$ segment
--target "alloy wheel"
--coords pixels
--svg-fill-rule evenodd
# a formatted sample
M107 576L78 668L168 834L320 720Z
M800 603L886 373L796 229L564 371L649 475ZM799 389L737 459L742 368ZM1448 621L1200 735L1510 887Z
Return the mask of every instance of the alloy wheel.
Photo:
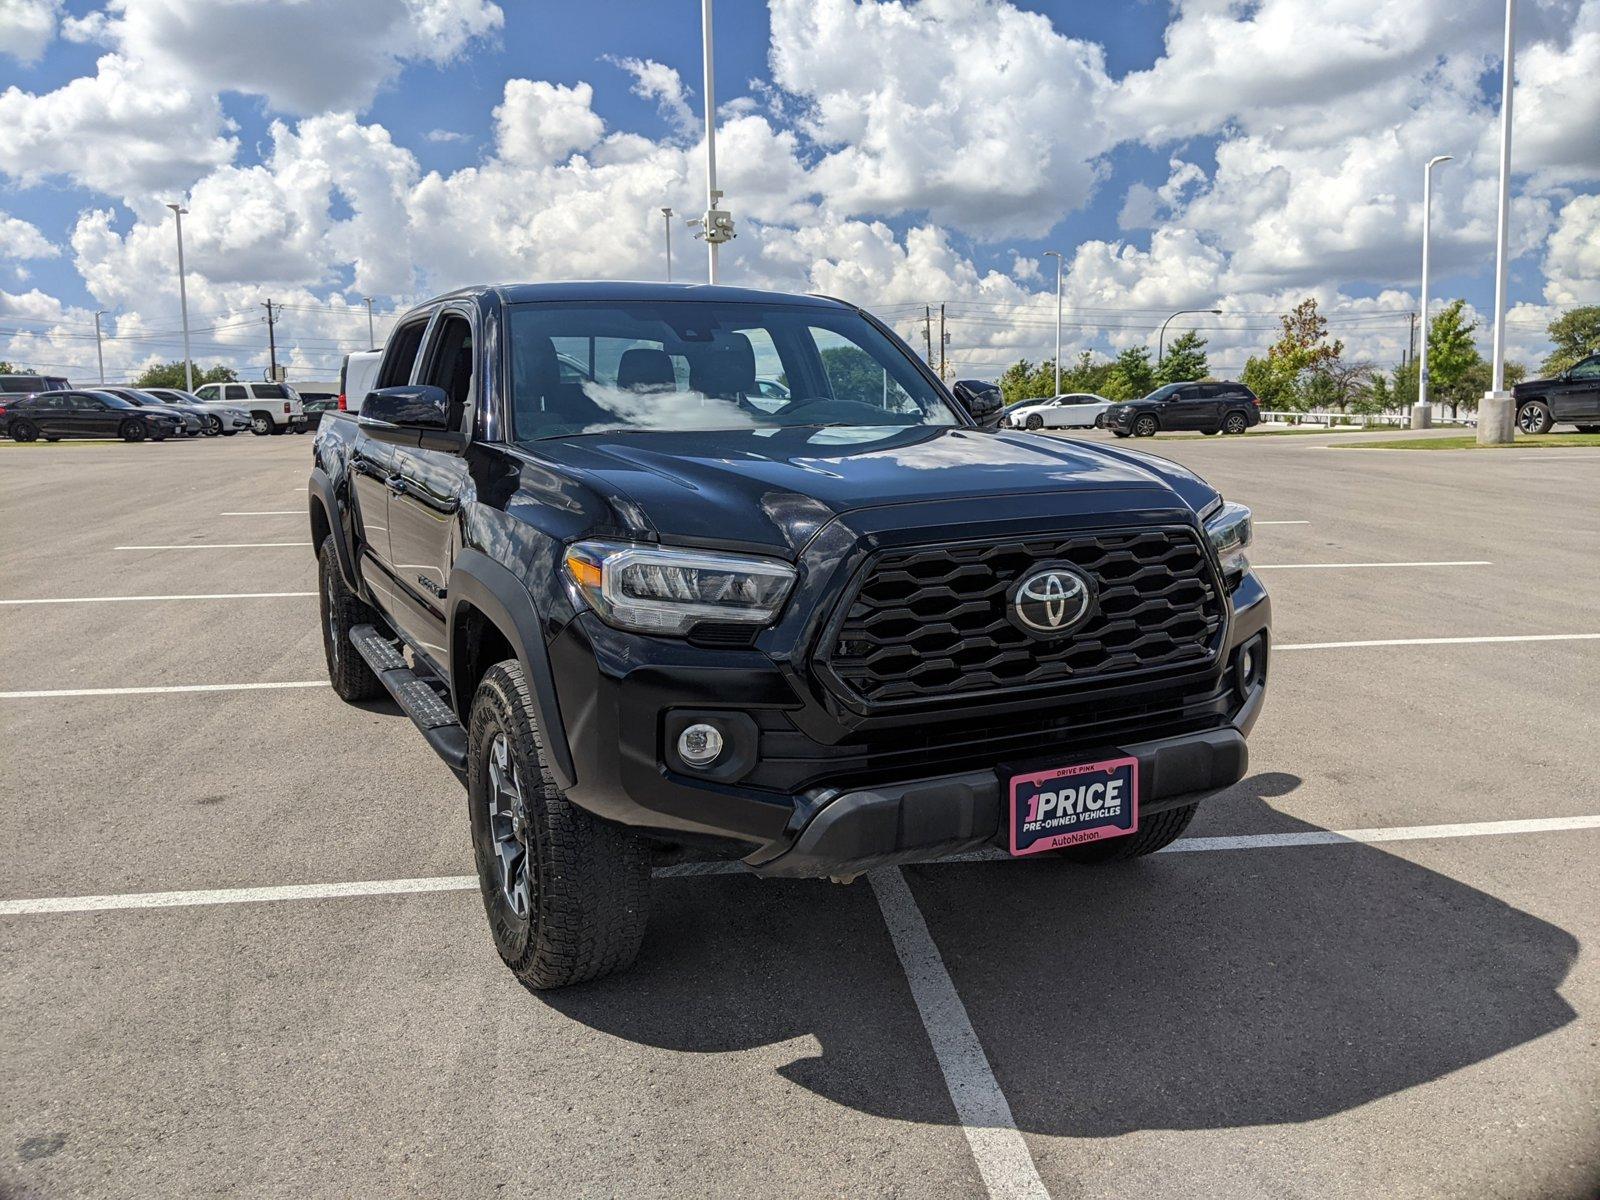
M495 734L488 751L488 793L486 797L488 828L493 843L498 881L503 899L518 918L527 919L532 907L528 849L529 832L527 813L519 772L510 752L508 739L503 732Z

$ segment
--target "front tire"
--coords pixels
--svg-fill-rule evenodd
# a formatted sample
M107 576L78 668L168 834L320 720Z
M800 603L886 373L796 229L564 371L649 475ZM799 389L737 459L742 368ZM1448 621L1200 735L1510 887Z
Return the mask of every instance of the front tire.
M1094 428L1103 430L1106 426L1106 418L1103 412L1095 416L1094 423Z
M1152 415L1143 415L1135 420L1132 431L1135 437L1150 437L1155 435L1159 428L1159 421Z
M1114 435L1118 438L1127 438L1132 436L1130 432L1119 429L1113 429Z
M470 713L467 792L473 844L484 905L498 954L526 988L537 991L590 981L628 968L637 956L648 919L651 862L646 843L620 827L602 822L563 799L545 764L543 746L520 663L511 658L488 669L477 689Z
M1171 844L1186 830L1197 810L1197 805L1189 805L1161 812L1141 823L1139 830L1131 835L1094 842L1050 852L1050 856L1076 863L1090 865L1123 861L1152 854Z
M1025 428L1030 431L1036 431L1042 428L1043 424L1042 418L1037 414L1030 414L1025 421Z
M1551 411L1543 401L1530 401L1519 407L1517 418L1517 427L1523 433L1529 435L1537 435L1549 432L1554 423Z
M318 554L319 591L322 632L329 679L334 690L344 701L358 701L376 698L386 693L384 685L356 650L349 637L351 629L358 625L379 623L378 614L348 588L339 569L333 536L331 532L324 538Z
M140 419L131 419L123 422L119 429L119 435L125 442L134 443L144 441L148 434L148 430L144 421Z
M208 437L213 437L221 435L223 431L221 419L213 416L208 419L204 427L204 435Z

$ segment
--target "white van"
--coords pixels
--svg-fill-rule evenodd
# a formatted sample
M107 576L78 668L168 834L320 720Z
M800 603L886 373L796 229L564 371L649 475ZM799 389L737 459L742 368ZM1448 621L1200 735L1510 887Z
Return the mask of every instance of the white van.
M281 383L257 382L206 383L194 391L203 404L245 409L251 416L251 431L256 435L281 434L303 426L303 404L293 388Z
M366 396L374 387L384 351L379 349L345 355L341 368L338 406L341 411L358 413Z

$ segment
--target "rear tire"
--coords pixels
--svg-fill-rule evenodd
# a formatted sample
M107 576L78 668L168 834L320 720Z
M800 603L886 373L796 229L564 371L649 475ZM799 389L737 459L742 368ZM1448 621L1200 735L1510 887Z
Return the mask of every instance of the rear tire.
M1089 865L1122 861L1155 853L1169 845L1185 832L1197 810L1197 805L1188 805L1159 813L1142 823L1138 831L1131 835L1094 842L1049 852L1051 856L1075 863Z
M1551 411L1543 401L1529 401L1519 407L1517 415L1517 428L1523 433L1529 435L1537 435L1549 432L1554 423Z
M38 437L38 431L32 422L25 419L20 419L12 422L10 429L10 435L13 441L20 443L27 443L35 441Z
M1241 435L1248 429L1248 418L1241 412L1234 411L1228 414L1224 419L1222 427L1222 433L1230 435Z
M1094 428L1103 430L1106 426L1106 418L1103 412L1096 415L1094 422Z
M263 413L251 413L251 432L257 436L266 436L273 432L273 424L270 415Z
M318 554L320 613L326 660L330 682L336 694L345 701L358 701L376 698L386 693L385 687L349 640L350 629L362 624L382 624L379 615L348 588L338 567L334 539L331 533L324 538Z
M587 982L628 968L636 958L648 920L651 859L647 844L621 827L603 822L564 800L545 764L543 745L520 664L513 658L490 667L477 688L469 720L467 793L474 851L483 899L497 952L523 985L533 991Z
M1600 425L1579 425L1575 427L1579 433L1592 434L1600 433Z
M119 435L125 442L134 443L144 441L148 434L147 426L142 419L130 419L124 421L119 429Z

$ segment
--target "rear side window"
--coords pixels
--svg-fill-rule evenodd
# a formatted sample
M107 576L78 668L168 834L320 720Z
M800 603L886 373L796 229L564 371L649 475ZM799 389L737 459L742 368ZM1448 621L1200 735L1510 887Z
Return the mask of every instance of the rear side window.
M403 385L409 382L427 324L425 317L402 327L392 335L374 389Z
M225 389L224 395L227 400L244 400L248 399L248 393L245 387L241 385L228 385Z
M272 383L252 384L254 395L259 399L289 399L289 391L284 385Z

